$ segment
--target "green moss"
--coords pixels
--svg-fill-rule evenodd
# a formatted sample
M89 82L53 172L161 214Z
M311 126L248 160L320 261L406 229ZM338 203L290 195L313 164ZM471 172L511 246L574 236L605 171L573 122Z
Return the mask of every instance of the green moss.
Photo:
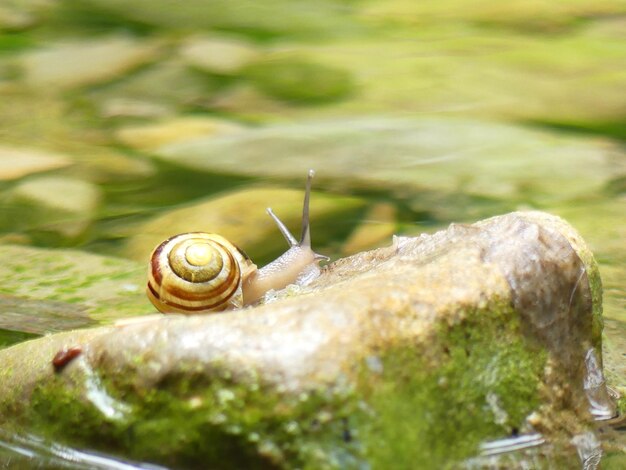
M260 468L292 466L303 468L335 468L346 462L359 460L356 446L344 443L343 436L346 417L354 413L351 393L325 389L297 396L286 396L253 383L243 385L219 378L209 382L204 378L191 374L191 378L171 377L157 388L131 393L125 385L102 387L99 392L123 411L113 418L105 418L99 409L82 395L80 387L68 387L58 379L41 386L35 391L27 420L35 424L36 431L45 436L77 445L93 446L95 442L100 449L139 459L195 468L218 465L222 468ZM111 397L105 389L115 389L117 395L129 398L123 403Z
M604 470L618 470L626 468L626 452L622 451L612 451L604 454L601 462L601 468Z
M620 416L626 414L626 396L622 393L620 397L617 401L616 405Z
M427 344L403 344L360 362L353 372L338 379L338 385L293 394L260 384L254 371L236 380L227 365L211 364L211 375L202 364L177 364L177 373L165 376L158 383L145 387L133 383L137 376L131 369L100 377L82 368L74 368L38 386L24 415L24 425L32 432L73 445L90 447L144 461L152 461L183 468L354 468L370 465L374 468L446 468L476 454L480 441L505 437L521 431L526 416L539 406L538 388L547 354L521 336L516 315L504 301L488 309L460 312L461 321L442 325ZM135 368L148 367L145 356L127 358Z
M534 346L528 344L519 334L517 322L511 318L499 321L482 313L453 326L442 329L427 352L414 347L397 348L382 357L383 373L381 378L371 380L368 401L375 418L359 424L361 437L367 450L368 460L374 463L376 468L448 468L477 453L479 443L489 439L502 438L516 433L522 428L526 416L539 405L538 387L546 354Z
M34 44L32 37L22 32L5 32L0 32L0 54L11 53L17 52L27 48L33 46Z
M260 90L271 96L282 100L302 103L306 104L311 103L332 102L348 96L353 90L354 86L351 75L348 71L300 58L293 58L285 57L261 61L252 65L247 69L246 74Z
M43 435L51 438L62 435L61 441L76 443L83 445L88 445L97 442L99 446L110 450L114 450L115 436L123 432L124 423L111 419L103 419L101 412L81 395L81 387L68 387L60 378L55 378L44 385L40 385L35 389L31 402L31 407L28 411L28 417L35 425L35 429L39 430Z

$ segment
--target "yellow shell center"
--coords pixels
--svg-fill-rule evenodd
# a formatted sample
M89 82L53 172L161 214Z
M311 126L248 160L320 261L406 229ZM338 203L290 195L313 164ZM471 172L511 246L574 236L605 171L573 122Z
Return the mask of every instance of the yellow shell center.
M172 271L179 277L187 281L194 283L201 283L209 281L217 277L223 269L224 265L223 255L218 246L211 241L197 238L186 238L173 246L168 256L169 266Z
M188 263L194 266L203 266L208 264L212 261L215 254L215 250L207 243L195 243L189 246L188 246L185 252L185 257Z

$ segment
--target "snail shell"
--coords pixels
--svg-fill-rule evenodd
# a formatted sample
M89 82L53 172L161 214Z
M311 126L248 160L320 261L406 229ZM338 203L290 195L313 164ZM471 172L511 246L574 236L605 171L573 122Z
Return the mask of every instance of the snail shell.
M268 212L289 244L291 248L278 258L259 270L243 251L220 235L198 232L180 234L170 238L156 247L151 256L147 289L148 297L158 310L164 313L183 313L187 314L211 312L237 308L257 302L271 289L281 289L292 283L303 285L317 277L320 272L319 262L329 258L314 252L311 248L309 217L309 203L311 182L314 172L309 170L303 207L301 240L297 241L276 215L268 207Z
M219 311L231 308L240 308L243 304L242 282L256 267L240 249L220 235L198 232L175 235L154 248L151 259L147 292L148 297L159 311L168 312L190 313L208 311Z

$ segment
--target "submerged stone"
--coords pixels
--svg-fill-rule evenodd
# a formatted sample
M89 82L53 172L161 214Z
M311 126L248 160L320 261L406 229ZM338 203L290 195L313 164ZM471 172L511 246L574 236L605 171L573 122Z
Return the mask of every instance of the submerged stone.
M43 172L65 167L71 165L71 160L67 156L47 151L16 147L4 146L0 146L0 181L13 180L36 173Z
M215 81L209 76L193 70L188 67L180 60L173 60L160 62L144 68L104 87L96 88L90 91L89 96L104 117L159 117L172 115L179 111L205 108L215 93L216 85Z
M271 97L300 104L333 102L344 98L353 92L355 87L352 77L349 71L336 67L317 62L304 57L279 55L266 57L251 64L246 70L244 75L258 88Z
M397 230L397 211L394 205L382 202L372 206L365 215L360 225L354 229L344 244L342 250L345 255L348 255L374 248L384 246Z
M302 204L300 191L291 189L262 186L254 188L229 191L188 206L168 211L137 227L127 242L123 252L128 258L146 262L154 248L166 239L176 234L197 231L220 234L240 247L258 263L268 262L286 250L286 243L279 234L273 221L266 213L266 208L271 207L289 227L293 227L300 223ZM348 230L349 226L338 221L355 218L365 204L365 200L355 197L326 195L328 194L314 194L316 203L310 215L316 226L316 244L320 246L342 232Z
M297 35L308 34L322 35L341 31L353 25L348 16L350 9L346 7L345 3L334 0L325 0L312 8L309 2L302 0L273 0L267 4L249 0L242 0L235 3L228 0L215 0L208 4L203 0L188 0L177 8L171 8L170 0L136 0L130 3L124 0L87 0L81 8L89 8L92 14L98 16L111 16L158 27L185 31L194 30L205 31L209 30L236 31L252 36L260 34L280 35L285 34Z
M42 244L68 244L85 238L90 227L94 220L102 198L101 191L96 185L74 178L58 176L39 176L24 181L7 191L3 196L2 200L6 208L0 219L0 227L6 231L27 231Z
M495 199L535 204L566 200L598 191L617 174L623 173L625 166L614 159L613 148L594 140L561 136L511 125L468 120L456 120L432 118L408 119L370 117L364 118L320 120L287 124L275 124L246 130L233 138L229 136L199 136L165 145L154 153L156 158L195 170L239 175L296 178L311 167L323 169L318 176L322 180L341 179L341 188L376 190L413 194L417 191L466 195L490 200ZM427 203L422 210L432 210Z
M97 255L76 250L49 249L19 246L0 245L0 277L4 280L0 286L0 328L39 334L62 331L87 326L95 322L99 324L106 323L129 316L151 313L153 309L145 300L143 293L145 270L145 265L116 258Z
M512 213L469 225L453 225L437 234L395 238L391 246L341 259L327 266L313 283L300 289L289 288L267 296L263 305L227 313L201 316L157 316L116 326L63 333L28 342L0 351L0 419L17 432L26 431L69 444L179 467L267 468L442 467L454 465L478 453L481 442L523 433L542 433L547 439L586 432L591 419L586 391L593 389L592 412L602 400L602 382L589 357L601 355L601 285L596 265L583 240L562 220L544 213Z
M45 11L45 8L52 3L48 0L8 0L1 3L0 8L0 31L20 31L32 27L40 20L41 13Z
M113 79L123 75L130 70L148 62L157 54L158 50L155 43L142 43L124 35L112 36L90 40L70 41L49 44L44 47L24 53L20 58L20 64L24 72L24 80L28 85L58 89L66 89L93 84Z
M117 139L122 143L140 151L151 151L164 145L198 136L206 137L210 135L228 135L242 131L244 127L229 121L207 117L188 116L164 120L155 123L135 125L123 127L116 132Z
M234 75L241 71L248 64L259 56L260 52L253 44L237 38L233 38L216 36L198 36L187 39L181 48L180 53L186 63L192 66L209 73L221 75Z
M32 300L9 295L0 295L0 330L40 335L80 328L95 326L97 322L89 318L86 307L79 304L56 301L42 300Z

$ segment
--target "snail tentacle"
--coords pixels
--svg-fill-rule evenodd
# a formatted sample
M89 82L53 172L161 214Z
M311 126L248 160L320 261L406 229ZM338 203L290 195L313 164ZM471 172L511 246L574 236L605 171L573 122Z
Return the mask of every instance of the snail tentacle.
M302 222L301 237L299 245L304 246L311 247L310 223L309 214L309 206L311 187L311 183L315 173L313 169L309 169L307 176L305 194L303 205Z
M298 246L299 244L295 237L291 233L285 225L275 214L269 206L266 211L274 221L278 227L280 232L285 238L289 244L290 247Z
M329 261L328 257L314 252L311 247L311 240L309 214L311 183L315 173L312 169L308 171L302 214L302 231L300 241L296 242L295 237L291 234L282 221L269 209L268 212L277 224L279 229L290 245L289 250L275 260L264 266L252 274L243 285L244 304L250 304L259 301L268 291L281 289L290 284L306 285L320 275L319 261Z

